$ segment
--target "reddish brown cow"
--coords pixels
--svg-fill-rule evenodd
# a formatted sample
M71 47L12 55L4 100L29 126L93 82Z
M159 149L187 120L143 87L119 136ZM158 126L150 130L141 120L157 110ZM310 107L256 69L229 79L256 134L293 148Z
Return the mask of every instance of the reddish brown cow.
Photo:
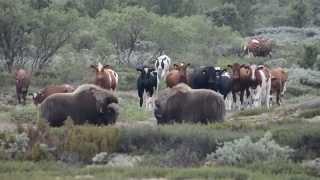
M264 57L269 56L271 59L272 53L272 40L270 39L265 38L261 37L256 37L249 39L245 46L244 47L244 53L250 55L248 56L260 57Z
M171 88L176 85L180 83L187 83L187 67L190 66L190 63L186 64L184 63L180 63L178 64L174 64L172 71L171 69L170 71L166 77L166 85Z
M40 90L39 92L35 93L32 94L34 104L37 105L41 103L49 96L53 94L60 93L70 93L74 91L75 89L76 88L68 84L63 84L61 85L50 85Z
M118 74L113 70L112 70L110 65L103 65L100 63L97 64L99 65L91 65L91 68L95 69L96 75L94 83L99 86L105 89L110 89L115 90L118 84Z
M270 94L272 95L274 92L276 95L276 101L278 105L280 105L282 101L281 98L282 95L283 97L285 90L286 92L286 85L288 78L288 73L284 71L284 69L280 67L276 68L271 70L272 79L271 80L271 90Z
M19 69L15 71L16 87L16 93L19 105L21 103L21 99L23 99L23 104L27 103L26 102L26 98L28 90L30 84L31 76L30 72L27 71L23 69Z
M250 80L252 74L251 73L251 69L249 65L245 65L245 64L240 65L239 63L235 63L232 65L228 65L229 68L231 68L232 74L231 73L232 83L232 88L233 102L235 103L237 102L236 93L240 92L240 101L242 106L244 102L244 95L245 91L246 93L247 98L248 98L250 94L249 90L251 81Z

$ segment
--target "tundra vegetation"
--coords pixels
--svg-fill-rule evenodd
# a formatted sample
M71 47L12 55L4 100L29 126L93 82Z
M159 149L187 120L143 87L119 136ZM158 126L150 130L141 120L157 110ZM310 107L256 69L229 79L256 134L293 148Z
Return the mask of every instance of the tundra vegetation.
M0 179L73 179L141 179L148 178L171 179L277 179L281 180L304 179L319 179L320 133L320 7L320 0L200 0L9 0L0 0ZM281 106L273 105L270 109L258 108L232 112L227 112L224 122L206 125L190 124L157 125L152 112L140 107L136 91L136 81L139 75L135 67L143 65L153 65L155 58L164 52L171 58L172 64L181 62L190 63L190 67L209 65L224 67L235 62L246 63L266 64L271 67L282 67L289 73L287 89ZM38 109L32 102L32 98L28 95L26 106L18 105L16 101L14 71L22 67L32 71L32 77L28 92L34 92L48 85L59 84L79 85L93 81L94 74L89 65L99 63L111 65L119 76L119 84L116 92L119 97L120 114L116 124L111 126L75 125L68 119L62 127L52 128L40 117ZM245 41L253 36L260 36L271 38L273 42L272 57L244 57L242 51ZM162 81L159 89L163 89L165 85Z

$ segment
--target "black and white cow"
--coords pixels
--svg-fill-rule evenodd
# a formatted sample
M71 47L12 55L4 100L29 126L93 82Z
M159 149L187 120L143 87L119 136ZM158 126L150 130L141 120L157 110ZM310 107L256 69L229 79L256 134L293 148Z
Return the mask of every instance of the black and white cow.
M188 83L192 88L197 89L210 89L220 93L224 97L226 105L226 110L231 110L232 96L231 89L232 91L232 80L228 72L224 69L222 69L218 67L209 66L205 66L194 70L192 74L188 76Z
M157 91L159 90L159 86L160 82L161 79L165 79L166 76L169 71L169 66L170 68L171 61L170 57L169 57L166 55L162 55L158 57L155 62L155 69L157 73Z
M157 77L157 73L154 68L144 66L141 68L137 68L136 70L140 72L140 74L137 80L137 84L138 94L140 101L140 107L142 107L143 103L143 97L145 91L147 94L146 104L146 108L150 110L153 106L153 95L158 83Z

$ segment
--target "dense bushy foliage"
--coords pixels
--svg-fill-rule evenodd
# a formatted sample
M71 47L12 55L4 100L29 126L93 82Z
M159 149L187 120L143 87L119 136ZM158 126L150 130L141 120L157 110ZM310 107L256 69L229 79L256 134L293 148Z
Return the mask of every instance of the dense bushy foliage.
M219 164L230 165L241 165L250 164L256 162L270 161L283 160L288 160L290 155L293 150L288 147L282 147L277 144L272 138L272 134L269 132L265 134L263 138L259 139L257 142L253 142L251 138L247 136L241 139L238 139L231 142L225 142L223 147L218 148L214 153L207 155L207 161L211 161L215 162Z

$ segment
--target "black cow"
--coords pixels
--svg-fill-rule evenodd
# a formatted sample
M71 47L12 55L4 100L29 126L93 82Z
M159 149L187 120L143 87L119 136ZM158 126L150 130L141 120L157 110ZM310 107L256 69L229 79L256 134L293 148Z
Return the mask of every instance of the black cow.
M149 108L148 106L150 103L150 97L152 100L152 97L156 88L157 88L157 73L154 68L152 68L144 66L144 67L135 69L141 73L137 81L138 95L140 99L140 107L142 107L143 103L143 95L146 90L148 97L146 104L146 107Z
M210 66L206 66L195 70L189 77L189 81L188 82L190 86L194 89L210 89L215 91L218 92L223 95L225 99L230 92L232 87L232 80L225 69L221 69L217 67Z

